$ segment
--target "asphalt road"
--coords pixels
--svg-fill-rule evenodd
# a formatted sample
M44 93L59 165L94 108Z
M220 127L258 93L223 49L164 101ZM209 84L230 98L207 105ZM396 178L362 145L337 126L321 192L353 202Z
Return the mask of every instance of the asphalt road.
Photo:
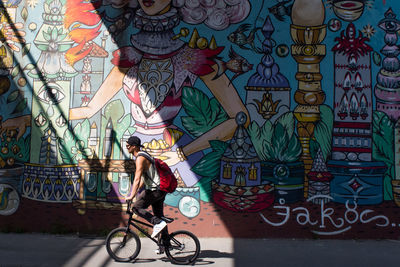
M303 240L281 239L241 239L219 238L200 238L202 252L198 260L194 265L201 266L242 266L246 267L261 266L293 266L300 267L305 266L309 267L320 266L327 267L331 266L372 267L400 266L400 241L396 240ZM141 239L142 248L137 260L129 263L119 263L112 260L108 255L104 245L105 238L95 238L71 236L62 236L43 234L8 234L0 233L0 267L37 267L47 266L51 267L60 266L70 267L83 266L93 267L104 266L145 266L149 267L166 266L172 266L165 255L157 255L153 252L157 246L147 239Z

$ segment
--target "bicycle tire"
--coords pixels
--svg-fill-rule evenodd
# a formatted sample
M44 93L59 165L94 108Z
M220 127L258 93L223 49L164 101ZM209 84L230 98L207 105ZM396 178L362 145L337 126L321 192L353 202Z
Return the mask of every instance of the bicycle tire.
M200 243L197 237L192 233L184 230L180 230L172 233L169 235L170 241L171 246L166 246L165 250L167 257L170 259L172 263L177 264L189 264L194 262L198 257L200 253Z
M122 262L127 262L131 261L137 257L140 251L141 247L141 243L138 235L125 227L121 227L113 230L109 233L106 239L106 247L107 251L111 258L117 261ZM124 243L125 234L127 238Z

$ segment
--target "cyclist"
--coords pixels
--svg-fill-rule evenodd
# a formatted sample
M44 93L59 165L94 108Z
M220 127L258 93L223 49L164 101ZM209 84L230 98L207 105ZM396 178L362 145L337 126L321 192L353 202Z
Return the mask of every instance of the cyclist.
M150 160L151 156L146 154L146 152L141 151L141 140L136 136L130 136L126 143L126 147L129 152L135 156L136 160L136 168L133 185L130 194L126 197L126 201L131 201L136 195L136 200L132 207L132 211L149 222L154 225L151 237L155 238L161 231L161 239L167 242L166 238L168 235L166 227L167 223L161 219L164 215L164 211L163 210L165 197L167 193L159 189L158 186L161 181L155 166ZM151 204L154 215L146 210ZM140 191L143 188L144 186L144 190Z

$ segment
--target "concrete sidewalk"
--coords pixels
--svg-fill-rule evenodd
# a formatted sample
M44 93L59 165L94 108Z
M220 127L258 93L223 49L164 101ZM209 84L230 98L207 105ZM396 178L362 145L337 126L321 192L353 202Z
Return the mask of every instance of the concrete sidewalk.
M259 266L305 266L309 267L320 266L326 267L333 266L369 267L400 266L400 241L390 240L379 241L373 240L302 240L280 239L258 239L202 238L200 242L202 251L198 260L194 265L209 266L244 266L248 267ZM0 233L0 267L34 267L49 266L54 267L63 266L67 267L86 266L90 267L105 266L172 266L164 255L156 255L153 250L157 247L148 239L141 239L142 247L137 260L131 263L119 263L114 261L108 256L104 244L105 238L85 238L73 236L61 236L42 234L6 234Z

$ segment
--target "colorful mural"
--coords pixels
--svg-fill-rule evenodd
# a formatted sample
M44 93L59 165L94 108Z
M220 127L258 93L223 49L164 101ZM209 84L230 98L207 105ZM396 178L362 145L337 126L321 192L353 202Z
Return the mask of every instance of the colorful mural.
M166 196L165 213L175 219L175 227L186 228L200 236L271 237L398 238L400 231L400 109L399 55L398 36L400 32L399 5L395 0L276 0L272 1L226 0L20 0L2 2L0 8L0 231L44 231L58 227L75 232L101 231L125 223L125 199L130 189L135 165L124 144L131 134L140 137L149 153L166 161L179 179L178 190Z

